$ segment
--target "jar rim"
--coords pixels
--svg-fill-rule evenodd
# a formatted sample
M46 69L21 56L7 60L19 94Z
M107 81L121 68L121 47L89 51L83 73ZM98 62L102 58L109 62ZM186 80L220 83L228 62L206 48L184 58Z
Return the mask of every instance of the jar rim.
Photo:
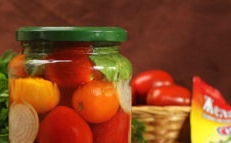
M51 41L99 41L118 42L121 42L126 41L127 35L127 31L122 28L118 27L91 27L79 26L81 27L75 26L64 26L58 27L60 26L43 27L33 26L30 26L26 27L22 27L16 30L16 40L19 41L34 41L38 40Z

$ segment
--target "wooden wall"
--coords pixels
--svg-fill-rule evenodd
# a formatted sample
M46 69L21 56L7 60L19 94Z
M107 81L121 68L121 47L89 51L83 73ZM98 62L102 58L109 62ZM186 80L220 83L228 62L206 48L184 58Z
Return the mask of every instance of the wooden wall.
M41 0L0 0L0 40L1 42L0 55L7 49L11 48L18 52L20 51L20 44L15 41L14 33L16 29L22 26L120 26L128 30L128 41L122 44L122 52L132 61L134 68L134 75L145 70L152 69L163 69L171 73L175 78L177 82L191 88L193 75L198 75L208 82L222 91L231 104L231 11L231 0L110 0Z

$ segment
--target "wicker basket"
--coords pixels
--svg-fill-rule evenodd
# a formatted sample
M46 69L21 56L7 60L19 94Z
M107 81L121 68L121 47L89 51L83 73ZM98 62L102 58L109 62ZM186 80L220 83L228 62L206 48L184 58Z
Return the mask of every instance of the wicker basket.
M148 143L172 143L176 142L176 139L184 123L186 118L189 114L190 110L190 106L133 106L132 109L132 116L145 124L146 130L144 134L144 136Z

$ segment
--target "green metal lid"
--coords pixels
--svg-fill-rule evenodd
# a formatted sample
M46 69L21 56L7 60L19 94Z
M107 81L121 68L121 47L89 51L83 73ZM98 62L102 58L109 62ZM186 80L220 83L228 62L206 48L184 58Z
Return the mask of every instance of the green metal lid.
M126 40L127 32L123 29L119 27L20 27L16 32L16 40L21 41L32 41L36 40L57 41L102 41L117 42L121 42Z

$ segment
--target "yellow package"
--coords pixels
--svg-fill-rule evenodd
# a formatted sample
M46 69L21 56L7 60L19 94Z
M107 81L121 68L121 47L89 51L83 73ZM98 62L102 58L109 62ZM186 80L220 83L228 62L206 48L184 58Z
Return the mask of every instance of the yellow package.
M227 103L220 92L216 89L204 82L200 77L196 76L193 79L193 89L192 106L190 115L191 133L191 143L231 143L231 106L227 104Z

